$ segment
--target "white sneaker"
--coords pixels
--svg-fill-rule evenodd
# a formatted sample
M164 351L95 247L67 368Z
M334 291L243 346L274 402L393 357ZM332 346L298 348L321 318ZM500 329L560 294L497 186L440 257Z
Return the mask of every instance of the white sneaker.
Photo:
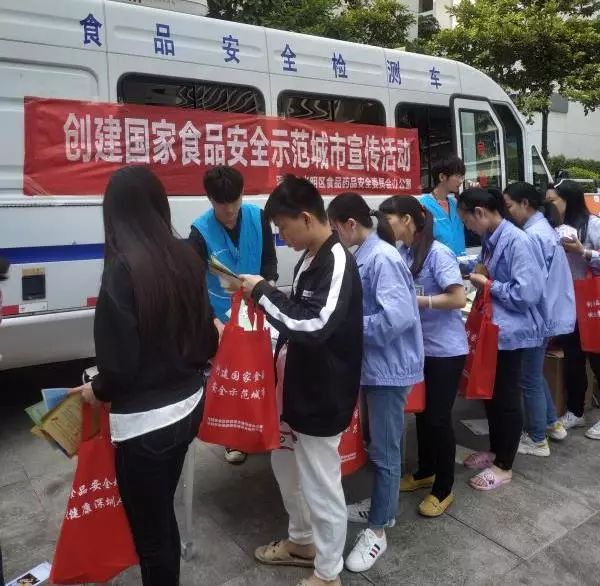
M349 523L350 522L367 524L371 505L371 499L368 498L354 504L348 505L347 510ZM395 526L395 518L385 525L386 528L391 528Z
M600 421L597 422L597 423L587 430L585 434L589 439L600 440Z
M551 439L559 441L564 440L567 436L567 432L564 426L561 421L557 420L556 422L546 428L546 433Z
M523 433L518 448L518 453L526 455L530 455L544 457L550 456L550 450L548 442L546 438L541 442L534 442L528 434Z
M369 527L358 534L354 547L345 561L345 565L348 570L352 572L363 572L369 570L377 560L387 549L387 542L385 534L380 538Z
M572 428L583 427L585 426L585 421L584 417L578 417L568 410L560 419L559 417L559 421L567 431Z

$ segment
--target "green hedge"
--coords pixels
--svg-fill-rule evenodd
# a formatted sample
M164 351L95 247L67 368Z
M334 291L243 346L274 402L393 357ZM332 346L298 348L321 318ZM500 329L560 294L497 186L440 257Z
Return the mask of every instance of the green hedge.
M600 161L588 159L581 159L577 158L573 159L569 159L561 155L559 156L549 157L547 162L550 170L553 176L559 169L575 170L580 173L585 171L586 175L579 175L580 178L600 179ZM571 173L571 176L576 177L575 173ZM590 177L589 173L593 173Z
M590 169L577 166L568 166L567 169L569 173L570 177L580 179L600 180L600 174Z

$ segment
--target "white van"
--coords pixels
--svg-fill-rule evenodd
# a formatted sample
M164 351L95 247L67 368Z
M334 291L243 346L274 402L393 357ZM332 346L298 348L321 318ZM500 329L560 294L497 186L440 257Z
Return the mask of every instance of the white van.
M314 37L105 0L0 0L0 254L12 262L10 278L3 283L5 316L0 333L1 369L93 356L92 322L102 269L103 233L100 196L24 196L23 191L23 159L24 153L23 96L32 96L167 106L416 128L419 132L422 186L428 190L431 162L456 151L467 162L467 180L486 172L490 185L501 187L512 181L526 180L542 186L549 180L549 174L524 122L506 93L488 77L467 65L443 59ZM173 220L178 233L187 237L191 222L209 207L204 197L170 197ZM289 285L295 255L278 241L281 285ZM495 146L491 157L477 161L477 148L482 141ZM252 197L257 204L264 205L265 195ZM339 60L332 65L332 55L343 56L343 69Z

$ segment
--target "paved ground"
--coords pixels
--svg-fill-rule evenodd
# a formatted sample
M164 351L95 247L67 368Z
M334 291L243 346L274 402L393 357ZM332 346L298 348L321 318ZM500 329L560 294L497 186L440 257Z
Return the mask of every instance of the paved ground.
M435 520L420 519L415 510L423 494L403 495L398 525L388 532L389 550L373 569L363 575L343 574L343 585L452 585L457 584L548 585L600 585L600 443L586 439L580 429L561 444L553 444L551 458L516 457L514 482L492 494L476 493L465 484L470 475L457 464L456 501L449 514ZM285 534L286 520L266 456L255 456L240 468L223 463L221 449L196 443L194 536L198 554L189 562L182 563L182 586L264 586L293 584L306 570L264 568L256 564L251 556L255 547ZM29 423L19 401L0 407L0 532L7 580L52 557L53 548L66 503L74 464L29 433ZM459 401L455 410L458 443L472 449L484 447L487 439L474 436L457 420L483 416L477 404ZM345 482L348 501L366 497L369 492L369 471L363 470ZM114 586L140 585L138 570L131 570L114 581ZM414 420L408 421L408 462L414 462ZM590 424L600 418L600 410L587 413ZM349 548L359 527L351 525L348 538ZM0 396L9 390L6 379L0 378Z

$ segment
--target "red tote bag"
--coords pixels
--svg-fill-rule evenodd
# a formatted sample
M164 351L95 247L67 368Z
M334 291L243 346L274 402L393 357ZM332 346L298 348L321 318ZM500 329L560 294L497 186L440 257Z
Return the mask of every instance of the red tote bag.
M600 353L600 277L594 277L589 270L586 279L579 279L574 281L577 318L582 350L592 353Z
M360 411L358 405L355 408L349 427L342 433L338 450L341 458L341 470L342 476L347 476L361 469L367 463L368 455L364 447L360 418Z
M231 319L225 327L205 392L206 397L203 418L198 436L201 440L249 453L258 453L276 449L280 446L279 421L276 396L274 365L270 333L264 323L264 314L252 301L248 301L248 316L256 328L248 332L238 324L242 298L241 291L233 295Z
M405 413L421 413L425 411L426 405L426 389L424 381L413 386L408 395L404 410Z
M116 479L114 446L110 442L108 410L102 406L100 416L100 432L90 439L83 440L79 449L77 466L65 516L56 547L50 578L52 584L79 584L92 582L107 582L124 570L139 563L127 517L121 501ZM92 407L84 403L82 407L82 438L88 437L92 418Z
M497 362L499 331L498 326L492 322L493 309L490 289L492 285L488 281L483 290L478 293L466 323L469 349L459 386L459 393L467 399L489 399L493 398Z

